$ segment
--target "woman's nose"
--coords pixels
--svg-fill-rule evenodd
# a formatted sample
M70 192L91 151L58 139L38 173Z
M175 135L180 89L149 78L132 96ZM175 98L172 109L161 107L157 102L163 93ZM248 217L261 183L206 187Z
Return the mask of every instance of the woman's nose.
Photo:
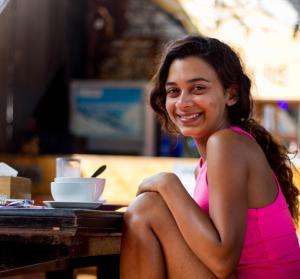
M187 93L189 92L182 92L182 93L179 98L177 103L178 107L187 107L191 106L193 102L190 94Z

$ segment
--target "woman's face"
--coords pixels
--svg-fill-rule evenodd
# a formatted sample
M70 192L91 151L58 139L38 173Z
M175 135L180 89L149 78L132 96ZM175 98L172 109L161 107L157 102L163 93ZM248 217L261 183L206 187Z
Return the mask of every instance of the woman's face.
M189 136L195 138L197 142L206 141L211 134L218 130L229 126L227 115L227 105L233 105L236 101L233 100L230 90L225 90L214 69L207 63L203 60L197 57L192 56L182 59L178 59L174 60L170 67L169 72L165 86L166 92L166 109L170 119L181 133L185 136Z

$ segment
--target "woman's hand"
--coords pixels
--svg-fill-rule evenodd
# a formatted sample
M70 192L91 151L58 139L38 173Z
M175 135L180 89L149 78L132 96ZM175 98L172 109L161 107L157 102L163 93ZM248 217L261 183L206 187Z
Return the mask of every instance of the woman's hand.
M137 194L138 195L145 192L156 192L160 193L161 189L164 187L171 186L169 185L174 185L174 183L181 183L178 177L173 173L162 172L144 179L139 186Z

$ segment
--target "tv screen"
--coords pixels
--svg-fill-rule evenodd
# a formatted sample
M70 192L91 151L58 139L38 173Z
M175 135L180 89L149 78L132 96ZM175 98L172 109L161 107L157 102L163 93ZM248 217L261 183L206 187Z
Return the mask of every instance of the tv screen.
M72 81L71 86L70 127L71 133L77 136L86 138L88 143L88 148L92 151L100 151L113 153L123 151L130 153L139 154L145 153L145 147L148 150L146 137L153 137L153 131L149 131L149 125L152 121L147 108L145 93L147 82L143 81L93 81L89 80L87 81Z

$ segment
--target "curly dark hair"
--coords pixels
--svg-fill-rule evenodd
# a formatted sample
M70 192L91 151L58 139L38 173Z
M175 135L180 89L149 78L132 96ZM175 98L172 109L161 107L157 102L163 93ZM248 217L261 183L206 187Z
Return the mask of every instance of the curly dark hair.
M171 132L177 132L176 128L170 120L165 107L166 99L166 94L165 85L168 75L170 66L175 59L181 59L192 56L198 57L202 59L212 66L216 72L224 88L227 89L233 85L238 91L238 101L232 106L228 106L228 117L231 125L240 127L254 136L254 137L263 150L271 167L276 174L286 200L289 205L289 209L296 225L298 224L299 214L299 203L298 199L299 191L293 181L293 169L297 170L289 159L287 148L275 141L271 134L252 118L253 106L253 100L250 92L251 86L251 80L245 72L240 59L236 52L228 45L214 38L195 35L190 35L183 38L172 41L166 45L156 72L151 80L150 95L150 103L153 109L157 114L164 128Z

